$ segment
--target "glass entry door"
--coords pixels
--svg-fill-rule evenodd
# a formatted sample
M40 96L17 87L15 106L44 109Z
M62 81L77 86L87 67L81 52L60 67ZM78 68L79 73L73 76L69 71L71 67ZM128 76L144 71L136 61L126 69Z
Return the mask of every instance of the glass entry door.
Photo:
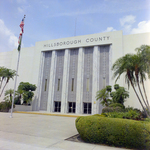
M54 102L55 107L54 108L54 112L61 112L61 102Z
M68 105L68 112L71 113L75 113L76 105L76 103L74 102L69 102Z
M91 114L92 104L90 103L83 103L84 110L83 108L84 111L84 114Z

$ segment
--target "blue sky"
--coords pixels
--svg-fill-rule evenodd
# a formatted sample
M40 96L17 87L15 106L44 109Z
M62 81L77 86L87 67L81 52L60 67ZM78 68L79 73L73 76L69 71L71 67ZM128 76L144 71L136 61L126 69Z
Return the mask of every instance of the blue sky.
M35 42L40 41L62 38L76 36L98 33L102 32L106 32L118 30L122 30L124 35L129 34L134 34L139 33L150 32L150 0L0 0L0 52L12 51L13 49L17 48L18 44L18 39L20 31L19 25L25 13L26 16L24 29L23 42L22 47L30 47L35 45Z

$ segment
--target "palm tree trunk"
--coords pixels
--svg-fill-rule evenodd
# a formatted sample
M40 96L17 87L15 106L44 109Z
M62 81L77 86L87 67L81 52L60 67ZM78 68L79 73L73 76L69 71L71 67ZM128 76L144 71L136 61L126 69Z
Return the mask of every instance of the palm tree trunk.
M138 87L140 92L145 105L148 111L150 112L150 110L144 99L143 95L141 91L141 89L139 84L138 82Z
M144 103L147 108L148 108L148 106L143 96L140 86L138 81L137 80L138 87L141 95Z
M144 92L148 106L149 106L149 104L146 92L143 80L142 79L142 83Z
M134 93L135 92L138 99L146 115L150 118L150 117L144 107L138 95L132 82L130 78L131 77L128 77L133 89L134 89Z
M1 92L0 96L0 98L8 82L7 80Z
M0 89L1 89L2 83L4 78L2 78L0 85Z

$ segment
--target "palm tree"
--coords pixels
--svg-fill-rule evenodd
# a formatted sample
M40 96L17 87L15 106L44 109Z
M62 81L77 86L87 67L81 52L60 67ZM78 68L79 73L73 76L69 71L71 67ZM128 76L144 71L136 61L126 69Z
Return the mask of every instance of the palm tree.
M14 70L9 69L5 69L4 73L5 79L6 77L6 82L1 92L0 96L0 98L6 86L10 79L13 79L16 74L16 71Z
M11 102L12 102L12 98L14 91L13 89L10 89L5 91L5 96L4 100Z
M134 60L135 55L131 54L126 54L126 55L120 58L113 64L112 69L114 72L113 76L114 78L117 77L116 80L117 81L124 72L125 74L125 81L127 82L128 86L129 89L130 83L132 87L142 107L146 114L148 115L140 98L135 88L136 82L137 80L135 76L134 77L135 67L136 69L135 62L135 58Z
M143 83L144 86L144 84L143 80L147 79L146 78L146 66L144 61L143 60L143 59L139 53L138 55L134 55L133 58L133 63L134 61L133 65L136 67L134 69L136 80L138 87L139 90L144 103L147 109L149 110L149 106L148 99L146 102L145 99L142 93L141 88L139 83L140 83L139 79L140 81L140 78Z
M21 104L21 100L23 95L25 95L24 91L20 89L19 88L16 92L16 95L17 103Z
M5 74L6 68L2 67L0 67L0 89L1 89L3 81L5 78Z
M146 45L142 45L141 47L137 48L136 49L138 56L141 58L143 66L142 65L142 70L144 70L144 74L143 72L140 72L140 82L142 83L143 89L146 99L147 104L149 107L149 104L145 88L144 84L144 80L146 80L145 72L146 73L147 73L149 79L150 77L150 46Z
M96 96L96 100L100 100L102 105L102 106L106 106L106 107L110 105L108 104L110 104L112 100L109 99L110 95L109 93L110 93L112 89L111 86L106 86L106 88L104 88L99 91L97 91Z

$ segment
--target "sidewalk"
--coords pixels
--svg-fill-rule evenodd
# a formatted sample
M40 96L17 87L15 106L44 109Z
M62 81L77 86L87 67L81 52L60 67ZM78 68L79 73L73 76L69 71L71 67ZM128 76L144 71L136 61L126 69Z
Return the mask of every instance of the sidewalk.
M78 134L76 129L75 126L75 120L77 116L70 114L61 114L61 116L58 116L58 114L51 114L44 112L26 112L18 113L20 112L16 113L13 113L13 118L9 118L10 114L11 113L0 113L0 150L128 150L126 149L118 148L105 146L101 145L84 143L79 142L75 142L64 140L74 135Z

